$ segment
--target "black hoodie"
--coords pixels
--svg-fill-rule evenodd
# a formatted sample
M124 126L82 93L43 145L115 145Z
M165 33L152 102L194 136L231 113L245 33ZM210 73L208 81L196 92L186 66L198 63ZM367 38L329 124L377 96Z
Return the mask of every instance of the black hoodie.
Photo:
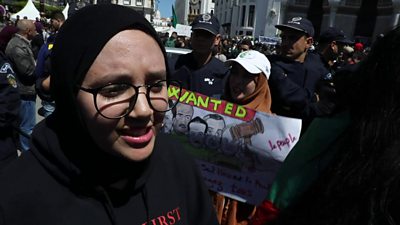
M69 225L100 225L104 224L133 225L170 225L174 224L199 225L208 225L217 224L215 215L208 192L194 162L182 149L179 144L161 134L157 135L155 146L152 155L142 162L132 162L106 153L97 146L90 136L82 119L76 102L77 88L81 83L94 60L108 40L120 31L133 28L146 32L156 40L165 55L165 51L154 30L144 17L126 7L114 5L97 5L83 8L67 20L62 26L56 39L52 54L52 66L51 91L57 105L55 112L37 125L32 133L31 151L22 154L20 158L3 170L0 175L0 224L15 225L23 224L46 225L64 224Z
M92 224L101 225L111 224L116 225L167 225L177 224L196 225L211 225L217 223L208 192L204 185L193 160L184 153L177 144L161 134L157 136L155 147L150 158L138 168L131 166L132 176L119 178L112 184L102 183L102 178L94 181L85 177L65 155L58 140L58 135L53 125L55 119L51 116L36 127L33 136L33 146L30 152L24 153L19 159L3 170L0 179L0 224L15 225L25 224L50 225L62 224L69 225L88 225ZM104 170L114 165L104 164ZM98 176L111 177L99 172ZM80 149L83 153L86 149ZM108 182L105 178L103 182Z

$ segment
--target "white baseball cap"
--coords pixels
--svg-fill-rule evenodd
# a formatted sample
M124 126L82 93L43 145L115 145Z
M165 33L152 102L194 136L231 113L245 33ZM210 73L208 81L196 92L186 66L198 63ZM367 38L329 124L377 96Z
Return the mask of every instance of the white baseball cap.
M245 70L252 74L257 74L262 72L266 77L268 80L270 75L271 65L269 61L265 55L255 50L251 50L247 51L244 51L239 54L235 59L230 59L225 62L226 65L231 66L232 62L236 62L240 64Z

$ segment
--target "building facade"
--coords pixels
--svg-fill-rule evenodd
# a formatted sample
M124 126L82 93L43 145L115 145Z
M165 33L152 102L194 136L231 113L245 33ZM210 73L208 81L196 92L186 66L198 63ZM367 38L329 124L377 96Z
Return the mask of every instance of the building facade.
M197 15L207 13L214 14L214 6L215 0L175 0L175 11L177 15L178 21L179 24L190 25L191 23Z
M276 37L279 33L274 26L281 23L294 16L300 16L308 18L313 22L316 32L317 38L321 30L333 26L341 29L350 37L355 39L360 38L364 38L373 40L377 35L386 31L394 27L399 23L400 9L400 0L215 0L215 14L222 24L223 29L222 33L226 36L251 36L256 38L260 36Z

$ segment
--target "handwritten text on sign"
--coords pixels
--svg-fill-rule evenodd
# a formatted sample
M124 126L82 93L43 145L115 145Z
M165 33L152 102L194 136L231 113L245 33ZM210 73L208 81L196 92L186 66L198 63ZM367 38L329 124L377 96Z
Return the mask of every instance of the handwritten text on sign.
M240 119L245 121L249 121L250 119L254 117L255 111L247 109L244 107L236 104L221 100L213 98L197 93L185 90L183 90L179 99L179 102L187 104L203 109L220 114ZM178 99L180 93L178 87L170 86L168 90L168 94L170 99L174 100Z
M266 193L269 189L271 181L274 177L270 177L270 179L266 179L265 174L258 174L253 172L249 173L243 172L239 172L226 168L216 165L211 164L203 161L197 161L201 172L205 180L205 182L211 190L222 193L240 201L251 202L259 202L260 195L254 191L260 192L260 190L265 190L261 192Z

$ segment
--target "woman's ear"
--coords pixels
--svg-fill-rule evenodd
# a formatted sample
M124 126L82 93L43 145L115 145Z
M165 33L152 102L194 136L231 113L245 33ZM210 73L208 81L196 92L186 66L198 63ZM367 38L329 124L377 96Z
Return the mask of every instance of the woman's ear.
M336 45L337 45L336 41L332 41L330 44L330 47L333 51Z
M308 37L307 36L306 41L309 49L311 47L314 42L313 39L313 37Z
M217 34L214 39L214 45L217 46L219 45L221 39L221 35L219 34Z

